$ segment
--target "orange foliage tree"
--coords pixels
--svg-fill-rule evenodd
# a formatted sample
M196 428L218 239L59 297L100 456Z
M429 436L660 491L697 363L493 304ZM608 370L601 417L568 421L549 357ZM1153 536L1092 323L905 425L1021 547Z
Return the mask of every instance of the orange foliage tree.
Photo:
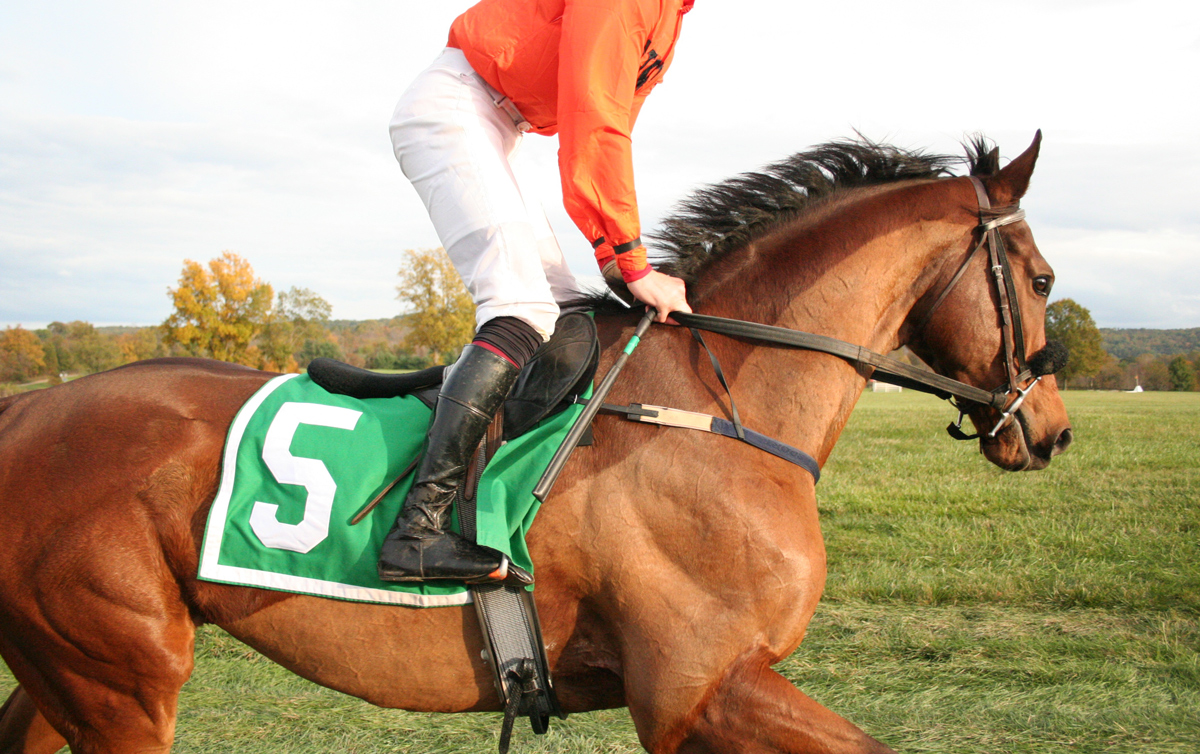
M259 342L261 357L260 368L285 372L297 371L311 360L310 352L328 344L332 349L331 353L322 355L341 356L328 329L332 308L328 302L310 289L294 287L279 294L275 306L269 314Z
M0 335L0 382L24 382L41 373L45 367L44 350L38 337L33 333L19 326L7 327Z
M120 352L122 363L131 363L137 361L166 355L159 341L158 335L153 327L144 327L119 335L114 339Z
M207 269L195 261L185 260L178 287L168 291L175 309L161 327L164 343L181 347L187 354L254 366L260 362L260 355L251 343L267 323L273 299L273 287L256 277L250 264L238 255L227 251L208 263Z
M406 342L409 347L428 349L434 364L440 363L443 354L457 352L473 338L475 308L471 297L443 248L408 250L404 266L399 271L398 299L412 309L407 318L411 329Z

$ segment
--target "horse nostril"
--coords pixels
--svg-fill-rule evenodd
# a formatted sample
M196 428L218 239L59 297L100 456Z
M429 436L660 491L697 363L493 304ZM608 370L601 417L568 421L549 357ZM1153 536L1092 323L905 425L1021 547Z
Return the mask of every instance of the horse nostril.
M1073 434L1071 428L1065 428L1056 439L1052 453L1052 456L1056 456L1066 451L1073 441Z

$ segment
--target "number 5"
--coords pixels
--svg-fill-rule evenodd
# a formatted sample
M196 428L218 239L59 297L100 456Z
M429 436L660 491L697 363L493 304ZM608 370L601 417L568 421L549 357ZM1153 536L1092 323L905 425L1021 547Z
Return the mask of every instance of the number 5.
M289 447L300 424L305 424L353 430L363 412L344 408L310 403L286 402L279 409L266 434L262 456L265 463L280 484L293 484L305 487L308 492L303 520L297 524L282 523L277 519L278 505L256 501L251 511L250 526L265 547L306 553L327 538L333 502L337 486L323 462L315 459L292 456Z

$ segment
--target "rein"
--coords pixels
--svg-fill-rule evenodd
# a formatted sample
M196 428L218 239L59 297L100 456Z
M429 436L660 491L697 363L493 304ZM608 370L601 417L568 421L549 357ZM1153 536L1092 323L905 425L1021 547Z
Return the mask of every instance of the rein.
M776 345L828 353L855 364L872 367L876 380L932 394L943 399L957 398L963 401L1001 409L1006 401L1006 394L990 392L913 366L854 344L827 336L740 320L704 315L673 312L671 318L687 327L734 337L761 341Z
M951 437L962 440L975 439L981 435L967 435L960 429L963 418L972 406L983 406L1001 411L1002 417L987 436L994 437L1013 417L1028 393L1046 372L1035 375L1026 360L1023 329L1019 309L1013 305L1017 298L1007 251L998 229L1024 219L1025 211L1018 208L988 220L984 215L992 208L981 179L969 176L979 201L979 240L923 318L916 331L922 331L982 248L988 247L992 274L998 296L1008 381L996 389L989 391L919 368L851 343L827 336L746 321L691 313L673 312L671 317L684 326L738 338L755 340L781 346L828 353L856 365L871 367L875 380L931 394L951 402L960 412L958 421L946 427ZM719 372L715 359L710 350L709 354ZM1024 388L1019 386L1032 379Z

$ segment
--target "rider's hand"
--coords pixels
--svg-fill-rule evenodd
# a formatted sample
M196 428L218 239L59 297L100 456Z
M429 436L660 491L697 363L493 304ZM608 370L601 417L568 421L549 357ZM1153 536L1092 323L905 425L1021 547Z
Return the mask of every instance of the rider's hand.
M681 279L653 270L643 278L627 284L630 292L640 301L657 309L657 322L668 323L670 312L682 312L691 313L692 311L686 299L686 284Z

